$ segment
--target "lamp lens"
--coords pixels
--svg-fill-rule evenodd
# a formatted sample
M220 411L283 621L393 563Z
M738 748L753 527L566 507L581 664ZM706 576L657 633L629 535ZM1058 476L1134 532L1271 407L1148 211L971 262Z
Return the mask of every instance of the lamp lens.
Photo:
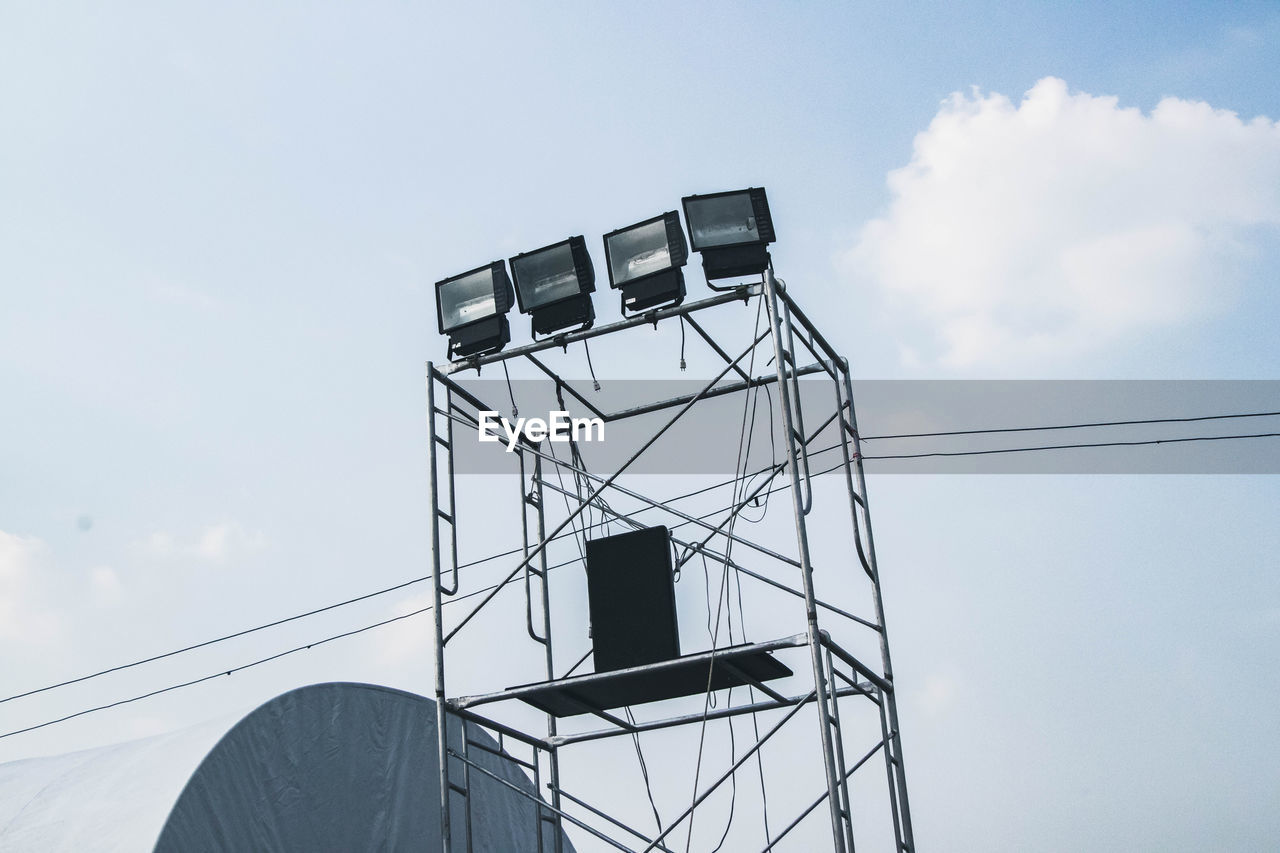
M671 265L671 260L665 221L660 219L616 234L610 238L609 253L611 277L614 284L621 284L633 279L666 269Z
M527 311L569 297L577 295L580 291L573 255L569 245L564 244L514 260L512 266Z
M760 239L751 198L747 192L732 195L689 200L686 210L692 239L695 249L700 249L717 246L756 242Z
M492 275L492 271L486 268L457 279L442 286L440 290L441 305L444 329L449 330L479 320L497 313Z

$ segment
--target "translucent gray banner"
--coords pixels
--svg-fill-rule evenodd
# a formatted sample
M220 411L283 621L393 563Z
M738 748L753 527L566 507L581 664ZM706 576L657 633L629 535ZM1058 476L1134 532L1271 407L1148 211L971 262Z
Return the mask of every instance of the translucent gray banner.
M1113 381L861 380L852 384L867 473L983 474L1280 474L1280 380L1117 380ZM485 377L455 380L467 394L454 393L454 465L458 474L505 473L517 470L517 455L506 451L506 442L513 431L533 440L538 452L568 462L576 448L582 466L594 473L733 475L735 470L754 472L786 459L778 388L774 382L744 389L742 378L729 378L709 390L702 381L617 380L595 389L590 379L559 388L549 379L512 381ZM842 462L836 382L821 372L796 382L801 402L794 419L808 439L807 465L813 474L838 469ZM489 432L502 441L481 441L475 422L480 411L488 411ZM577 418L577 441L569 442Z

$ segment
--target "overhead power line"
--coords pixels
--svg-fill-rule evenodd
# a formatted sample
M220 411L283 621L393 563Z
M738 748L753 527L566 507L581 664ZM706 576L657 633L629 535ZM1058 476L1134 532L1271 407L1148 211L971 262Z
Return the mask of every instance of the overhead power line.
M92 707L36 724L0 734L1 739L59 724L85 715L129 704L240 672L322 645L356 635L431 611L433 604L410 612L327 637L224 670L170 685L121 700ZM86 676L31 691L8 698L12 699L54 689L60 686L88 680L97 676L177 655L190 650L207 646L222 641L215 639ZM392 587L302 614L300 614L230 635L223 639L240 636L307 616L417 583L430 577L414 579ZM520 578L513 578L500 583L480 588L444 602L445 606L518 582ZM480 559L460 566L462 568L517 553L522 549L515 549L509 552ZM576 558L548 567L548 571L564 567L582 559ZM705 518L731 508L725 506L699 517ZM673 530L695 522L683 521L672 526ZM768 492L781 491L787 487L779 487ZM832 468L817 473L828 473L836 468ZM555 539L572 535L567 533ZM689 495L685 495L672 499L677 500Z
M1166 418L1090 422L1056 425L1045 425L999 428L990 428L914 433L859 436L863 441L897 439L1008 433L1138 425L1199 422L1232 419L1280 416L1280 412L1254 412Z
M183 654L384 595L429 580L431 576L420 576L391 586L173 650L9 696L0 700L0 704L57 689ZM863 455L864 460L884 460L939 457L954 457L1094 448L1140 446L1207 441L1238 440L1280 437L1280 433L1255 433L1218 436L1201 436L1138 440L1060 444L963 451L937 451L911 454ZM427 607L300 646L226 670L169 686L130 698L84 710L53 720L1 734L2 738L31 731L91 713L116 707L232 674L282 658L310 648L381 627L429 611ZM872 440L1021 432L1204 421L1243 418L1280 416L1280 412L1256 412L1170 418L1099 422L1056 425L868 436L862 440ZM667 502L682 500L737 482L739 477L670 498ZM458 565L466 568L519 553L521 549L517 548ZM499 584L483 588L446 602L458 601L503 586ZM814 473L814 477L842 468L842 462ZM840 448L838 444L812 452L811 457ZM788 485L765 490L764 495L786 490ZM752 477L773 470L774 465L753 473ZM651 506L638 509L632 515L658 508ZM719 508L702 518L723 511ZM553 538L562 538L573 534L565 533Z
M429 611L433 608L429 606L412 612L326 638L222 671L168 686L122 700L81 710L74 713L23 728L0 734L0 739L29 732L68 721L89 714L121 706L226 676L285 657L304 650L358 634Z
M1268 438L1280 437L1280 433L1257 433L1247 434L1183 437L1158 439L1046 445L962 451L944 451L907 454L881 455L865 455L861 458L868 460L886 460L937 457L956 457L1073 449L1153 445L1179 443Z
M121 700L85 709L54 719L0 734L1 739L51 726L93 713L125 705L230 675L268 663L309 649L363 633L431 611L434 605L429 605L410 612L392 617L358 628L336 634L224 670L174 684ZM449 605L511 583L516 583L518 578L475 590L444 602ZM572 560L552 567L548 570L562 567L576 561Z
M0 699L1 704L73 685L201 649L387 594L430 580L430 575L414 578L377 590L323 606L175 649L19 693ZM459 569L469 568L523 552L519 547L460 564ZM672 503L731 484L734 480L727 481L670 498L665 502ZM570 530L550 538L554 540L574 537L576 530ZM658 508L648 505L633 512L632 516ZM700 517L704 518L725 510L719 509ZM682 522L671 527L680 527L692 522Z
M429 579L431 576L422 576L382 589L249 628L159 654L16 694L0 699L0 704L83 682L114 673L179 655L258 632L396 591Z

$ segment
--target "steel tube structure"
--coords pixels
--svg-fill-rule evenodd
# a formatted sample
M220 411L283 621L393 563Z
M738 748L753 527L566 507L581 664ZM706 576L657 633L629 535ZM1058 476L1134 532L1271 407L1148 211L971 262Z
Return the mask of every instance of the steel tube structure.
M814 688L819 697L818 711L824 768L827 779L833 836L837 853L847 853L843 828L844 819L839 804L835 746L832 735L830 709L823 698L827 689L827 677L823 661L807 529L804 518L807 513L802 497L802 484L792 416L792 402L787 366L792 357L785 347L778 303L776 283L771 267L764 272L765 307L768 314L774 349L779 391L779 407L782 417L782 431L785 435L797 541L801 556L801 577L806 608L806 623L814 680ZM795 400L794 405L799 406L801 401Z
M470 796L469 773L486 772L466 756L467 736L459 749L448 742L450 715L532 748L532 760L516 760L533 777L537 820L621 849L665 850L672 830L695 817L711 795L806 707L813 706L823 793L800 814L781 816L782 832L747 846L772 850L826 800L828 821L804 823L806 850L829 833L830 850L853 853L859 832L888 816L897 853L915 853L892 666L848 364L768 268L758 281L704 299L635 315L621 321L446 365L427 364L428 458L431 519L434 681L445 853L460 853L470 845L471 830L450 825L450 805ZM695 527L697 535L672 538L678 549L674 572L699 554L760 583L753 595L772 596L804 616L782 638L747 644L755 652L808 657L808 665L784 682L766 684L732 663L715 664L720 649L688 654L679 660L716 666L762 693L693 714L682 709L645 713L643 704L625 719L563 693L570 711L584 714L563 719L541 712L539 726L506 710L567 678L592 656L577 646L559 646L560 660L577 661L565 675L556 675L557 626L586 614L552 613L548 547L591 535L592 519L635 527L663 524ZM515 439L517 491L521 513L518 546L506 552L496 587L463 593L472 574L458 572L458 520L470 513L454 482L455 441L478 426L478 411L504 409L459 383L459 374L512 360L525 361L555 386L562 402L608 422L664 411L672 412L611 475L592 472L576 451L563 458L524 436ZM598 792L575 793L574 772L596 741L692 726L726 725L736 716L781 714L695 794L686 811L654 837L629 825ZM740 471L728 506L703 515L619 478L687 411L712 397L757 393L770 386L782 457L751 475L758 481L739 493ZM589 339L601 347L624 343L631 328L683 321L718 364L698 391L609 411L556 372L555 351ZM483 687L488 692L454 695L446 664L451 640L462 632L482 632L486 647L499 654L519 641L536 647L544 682L515 688ZM814 482L824 472L808 468L815 441L834 426L841 455L837 468L847 500L850 526L849 562L826 557L816 566L811 551L811 510L831 497ZM756 300L767 326L738 357L710 331L721 327L692 319ZM759 495L790 492L789 535L765 528L735 529L735 522ZM878 752L884 753L887 807L863 805L849 779ZM508 585L526 596L518 617L506 631L476 617L494 610L493 601ZM585 684L601 689L626 676L661 677L663 662L624 670L572 676L573 688ZM801 406L829 381L834 406L809 419L819 428L807 433ZM461 593L481 596L468 612L446 625L440 606ZM768 347L773 362L757 376L746 360L761 345ZM878 634L879 659L857 642L868 628ZM845 754L846 745L877 743L857 760ZM615 494L641 506L630 512L606 503ZM870 714L847 714L848 703L866 703ZM869 586L869 595L845 598L858 585ZM575 761L562 765L560 751L572 747ZM602 729L584 726L594 717L606 722ZM561 833L556 831L555 853L561 853ZM674 784L669 772L656 784ZM827 523L821 535L838 536ZM506 450L506 436L493 448ZM485 704L485 717L472 709Z
M445 375L468 369L478 369L486 365L550 349L561 348L578 341L591 339L638 326L654 324L669 317L683 316L729 303L745 301L759 293L757 286L746 286L706 299L632 316L614 323L560 335L497 353L451 363L441 367L439 372Z

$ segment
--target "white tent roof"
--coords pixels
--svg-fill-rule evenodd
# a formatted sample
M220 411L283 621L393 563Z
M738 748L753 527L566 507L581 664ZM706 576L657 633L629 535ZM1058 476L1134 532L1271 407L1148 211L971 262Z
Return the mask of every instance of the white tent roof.
M162 736L70 754L0 764L0 850L46 853L109 853L221 851L387 851L440 849L438 766L434 701L419 696L372 685L333 683L300 688L267 702L237 722L214 722ZM529 799L477 772L471 772L471 818L475 853L537 850L534 807ZM471 748L468 757L530 794L534 787L519 766L484 750ZM465 825L464 798L454 795L454 827ZM468 737L497 749L497 744L478 728L468 726ZM465 849L465 836L455 829L455 849ZM550 824L545 824L546 849L553 849ZM461 725L449 735L461 746Z

